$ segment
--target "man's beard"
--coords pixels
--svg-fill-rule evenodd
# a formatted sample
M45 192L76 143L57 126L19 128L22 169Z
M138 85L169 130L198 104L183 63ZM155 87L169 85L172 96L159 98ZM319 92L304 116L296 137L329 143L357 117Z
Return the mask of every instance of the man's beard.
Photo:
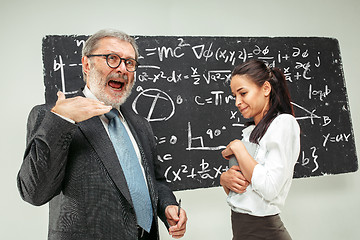
M134 81L129 83L127 75L119 73L113 73L105 77L93 66L91 66L88 76L88 81L89 87L91 91L99 101L101 101L108 105L118 109L126 100L130 96L132 89L134 85ZM127 88L120 93L116 93L112 96L106 93L105 89L108 83L108 80L114 78L122 78L127 82L122 86Z

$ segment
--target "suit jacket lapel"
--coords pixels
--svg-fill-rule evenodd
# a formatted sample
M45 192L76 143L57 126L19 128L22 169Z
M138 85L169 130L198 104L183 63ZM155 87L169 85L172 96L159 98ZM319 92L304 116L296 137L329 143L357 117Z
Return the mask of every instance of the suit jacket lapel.
M110 177L120 191L127 200L128 202L132 204L132 202L130 194L123 171L121 167L115 151L113 147L112 143L99 117L97 116L84 121L77 124L89 142L93 147L110 176ZM81 95L83 96L81 91Z
M125 177L114 149L111 141L105 130L103 125L99 117L94 117L78 124L80 128L98 155L101 161L108 172L112 180L115 184L117 188L121 191L125 198L132 204L129 190L126 181Z

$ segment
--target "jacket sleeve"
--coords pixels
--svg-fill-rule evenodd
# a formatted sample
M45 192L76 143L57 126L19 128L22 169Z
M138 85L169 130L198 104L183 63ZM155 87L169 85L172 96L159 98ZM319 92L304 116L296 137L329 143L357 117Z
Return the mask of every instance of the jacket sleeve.
M33 108L29 115L27 127L27 135L26 148L22 164L18 173L17 180L18 189L22 198L26 201L34 205L38 206L46 203L60 192L63 179L64 178L69 146L75 133L77 126L61 118L53 113L43 105Z

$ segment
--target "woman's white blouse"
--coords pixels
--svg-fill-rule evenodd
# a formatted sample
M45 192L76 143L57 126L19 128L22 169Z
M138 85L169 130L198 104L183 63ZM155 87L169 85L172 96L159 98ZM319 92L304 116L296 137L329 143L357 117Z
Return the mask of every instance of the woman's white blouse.
M240 194L230 191L227 201L233 211L258 216L265 216L274 215L280 213L280 207L283 206L289 191L293 177L294 167L297 161L300 151L300 128L295 118L289 114L279 114L272 122L253 153L249 152L258 163L255 167L252 176L251 183L247 188L245 193ZM251 125L243 130L243 137L242 141L249 142L249 137L255 126Z

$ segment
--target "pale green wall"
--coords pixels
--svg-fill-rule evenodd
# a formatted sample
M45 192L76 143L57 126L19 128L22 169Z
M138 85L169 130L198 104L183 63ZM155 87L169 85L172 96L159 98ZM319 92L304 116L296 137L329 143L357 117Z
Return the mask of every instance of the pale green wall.
M25 133L27 116L32 106L44 102L44 91L42 71L41 41L43 36L51 34L85 34L89 35L102 28L118 28L132 35L179 35L218 36L312 36L337 38L339 40L357 148L358 156L360 147L360 93L360 69L359 65L360 49L358 45L360 36L360 0L340 0L323 1L309 0L293 1L289 0L245 1L198 1L194 0L172 1L130 1L124 5L121 0L111 1L57 1L43 0L21 1L17 0L7 1L1 0L0 9L1 43L0 47L1 101L2 111L0 129L0 148L2 165L0 175L1 202L0 207L0 238L8 240L17 239L38 240L47 238L47 205L42 207L34 207L22 201L16 188L16 174L21 163L25 145ZM294 239L319 240L360 239L359 217L360 213L360 172L348 174L295 180L281 216ZM230 211L225 202L225 195L220 187L181 192L176 192L177 197L181 197L189 216L188 229L185 239L231 239ZM162 239L171 239L166 233L165 228L160 226Z

